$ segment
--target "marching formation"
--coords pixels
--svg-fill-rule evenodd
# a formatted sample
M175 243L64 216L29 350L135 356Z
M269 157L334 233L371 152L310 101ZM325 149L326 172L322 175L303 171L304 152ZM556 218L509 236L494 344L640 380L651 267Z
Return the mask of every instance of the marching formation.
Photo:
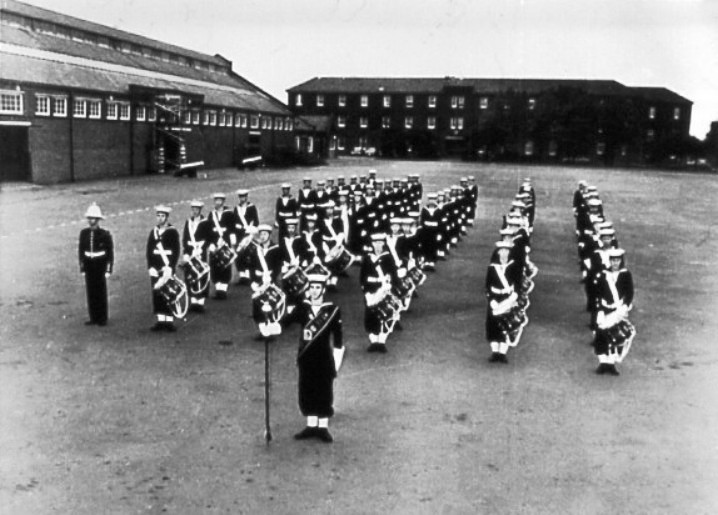
M625 251L619 247L616 232L611 222L605 218L602 202L595 186L590 186L584 181L579 181L573 200L573 208L576 221L576 234L581 274L586 296L586 309L590 314L589 324L594 336L593 345L599 364L596 373L601 374L620 375L615 365L622 362L629 350L636 333L634 327L628 319L628 315L633 306L634 289L631 272L626 268Z
M504 218L500 232L501 238L495 245L486 274L485 290L488 301L486 323L486 336L491 348L490 362L508 363L508 349L517 345L528 321L527 311L530 305L529 296L534 287L533 278L538 274L538 269L530 259L530 238L532 234L535 214L535 192L528 177L521 185L508 213Z

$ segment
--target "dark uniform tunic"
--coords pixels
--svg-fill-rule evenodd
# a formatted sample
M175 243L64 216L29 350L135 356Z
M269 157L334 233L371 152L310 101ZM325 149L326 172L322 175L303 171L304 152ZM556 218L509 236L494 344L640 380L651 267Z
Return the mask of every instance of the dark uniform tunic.
M441 224L441 211L437 208L432 208L424 207L421 212L421 230L420 230L422 246L424 250L427 261L435 263L437 259L440 242L442 241Z
M207 261L207 251L209 244L212 239L212 228L209 222L203 215L199 215L196 219L189 218L185 223L182 234L182 245L183 251L186 256L192 257L198 254L201 260L206 263ZM190 293L190 296L197 298L207 297L209 293L209 282L206 288L197 294ZM185 267L185 278L187 278L188 273Z
M106 279L105 274L111 274L113 269L114 257L113 241L110 232L99 227L93 228L88 227L81 230L79 238L79 245L78 254L80 271L85 274L86 292L90 321L94 323L105 324L108 318L108 304Z
M503 331L499 322L499 317L495 316L491 307L491 301L501 302L507 299L511 294L515 292L516 284L513 279L516 277L515 264L510 260L505 267L498 263L498 258L494 257L487 270L485 288L487 299L487 312L485 329L486 331L486 339L490 342L503 342L508 340L508 336Z
M223 207L222 211L212 210L208 218L212 235L210 243L215 245L216 248L221 247L223 242L231 246L233 238L235 225L233 212L227 208ZM228 284L231 280L232 271L230 266L221 269L210 257L210 276L213 283L219 283Z
M298 387L298 396L300 412L305 416L316 416L320 418L328 418L334 414L333 405L333 382L336 377L336 369L333 350L343 348L342 333L342 322L340 309L331 303L323 303L315 313L309 301L305 300L302 304L297 307L297 317L303 328L300 337L297 361L299 376Z
M248 251L248 263L252 282L256 285L263 285L265 273L269 275L270 282L276 283L281 273L282 263L282 252L279 246L270 242L267 247L263 247L252 241ZM258 323L266 322L266 315L261 311L261 307L258 302L253 302L253 310L252 315L255 322Z
M168 316L173 316L170 307L161 294L154 287L163 275L165 266L171 267L171 275L173 275L178 262L181 250L180 239L178 231L172 226L168 224L161 232L158 227L153 228L149 235L146 250L146 258L151 280L153 299L153 313Z
M286 234L286 220L299 217L300 212L298 200L290 195L289 197L281 196L277 198L275 208L275 222L278 228L278 236L281 240Z
M382 286L384 281L384 277L388 277L392 284L397 280L397 269L391 254L384 252L378 256L372 253L365 254L362 260L360 272L360 283L362 291L365 295L365 308L364 327L368 334L377 334L381 331L382 323L375 310L367 304L366 293L376 293Z
M615 311L620 305L631 306L634 298L634 288L631 272L624 268L616 272L604 272L599 278L597 285L597 298L598 310L607 315ZM606 334L606 330L597 328L594 344L595 354L597 355L606 354L610 351L609 346L609 341ZM615 285L615 293L611 288L610 282Z

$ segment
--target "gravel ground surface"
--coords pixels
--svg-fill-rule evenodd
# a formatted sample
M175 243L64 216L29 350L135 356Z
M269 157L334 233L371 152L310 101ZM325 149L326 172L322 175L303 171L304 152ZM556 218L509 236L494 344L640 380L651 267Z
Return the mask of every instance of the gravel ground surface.
M398 513L402 514L601 513L718 513L718 376L717 372L718 244L714 235L718 186L715 176L642 170L609 170L343 159L323 168L259 172L213 171L196 180L157 176L47 187L3 185L0 201L0 514L186 513ZM316 178L365 172L376 167L380 178L419 173L427 191L457 183L461 175L474 174L481 188L476 224L464 241L427 281L403 321L404 331L390 336L388 355L367 354L357 267L331 297L343 310L348 353L335 389L337 415L330 421L335 443L296 442L291 437L304 423L296 404L296 354L298 327L291 328L271 347L273 442L264 443L264 353L250 316L249 288L231 286L229 302L210 301L205 315L190 314L174 334L151 333L150 289L144 261L145 240L154 222L153 204L177 202L171 221L180 226L190 210L184 201L246 186L264 221L270 217L281 182L290 181L296 190L304 174ZM584 178L598 187L634 275L637 293L632 319L639 333L619 377L597 376L577 266L571 201L577 180ZM540 269L522 342L509 353L509 365L491 364L483 329L486 304L482 289L489 253L519 181L532 176L538 199L532 258ZM76 263L77 238L89 202L100 202L116 244L116 271L110 281L111 321L106 328L86 327L84 288Z

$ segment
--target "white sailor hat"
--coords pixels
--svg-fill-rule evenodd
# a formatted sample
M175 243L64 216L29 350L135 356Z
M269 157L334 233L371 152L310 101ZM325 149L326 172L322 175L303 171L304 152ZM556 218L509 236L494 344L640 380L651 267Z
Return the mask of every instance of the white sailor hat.
M588 185L587 188L587 190L592 191L597 191L597 187L594 185Z
M464 176L465 177L461 177L460 180L460 182L467 182L468 180L468 178Z
M390 220L390 224L393 225L399 225L403 223L403 218L399 217L392 217Z
M247 196L249 192L249 190L247 189L239 189L235 192L239 196Z
M469 181L474 181L475 179L476 178L472 175L471 175L469 176L468 177Z
M594 198L592 198L587 201L588 206L599 206L603 203L602 202L600 199Z
M506 220L507 224L514 225L522 225L523 219L522 217L518 216L508 216Z
M317 181L317 185L320 186L322 186L326 184L325 180L320 179L320 180Z
M378 178L380 179L376 179L375 183L378 184L384 184L384 179Z
M219 198L223 199L226 199L226 194L221 192L217 192L212 195L213 199L217 199Z
M272 233L272 226L269 224L263 223L265 224L259 224L257 227L257 232L261 232L263 231Z
M375 232L377 233L372 233L370 237L371 241L384 241L386 238L386 234L382 232Z
M104 219L104 217L98 204L93 202L88 208L85 215L86 218L93 218Z
M413 174L408 174L408 177L411 178L419 178L419 175L415 173L411 173Z
M454 184L455 185L451 185L450 189L453 190L459 190L462 188L458 185Z
M579 186L587 186L587 181L582 179L583 180L579 180L578 183Z
M530 194L526 192L520 192L516 194L515 198L520 199L526 198L530 198Z
M345 180L345 176L344 175L340 175L337 177L337 181L343 181Z
M317 217L318 218L316 213L309 213L304 216L306 221L317 221Z
M289 218L285 219L285 225L298 225L299 221L298 218Z
M392 178L392 180L394 183L401 183L401 179L397 177Z
M503 241L498 241L495 243L495 247L500 249L502 248L511 249L513 246L513 242L508 241L504 241L502 240Z
M526 204L523 202L515 200L511 202L512 207L525 208L526 208Z
M599 230L599 236L602 237L607 236L611 237L615 235L616 231L612 228L603 228Z
M370 174L368 175L373 175L375 176L377 172L377 170L375 169L370 169L368 173Z
M336 205L334 201L330 199L318 206L319 207L325 209L330 208L334 208Z
M332 177L328 177L326 180L327 183L334 183L335 179Z
M600 222L599 222L595 225L600 229L614 228L613 227L613 225L611 221L605 220Z
M204 202L203 202L200 200L194 200L190 202L190 207L195 208L200 208L204 207Z
M355 180L357 179L357 175L351 175L350 178L350 180Z
M409 182L408 178L402 178L400 182L405 184Z
M436 200L437 196L437 194L436 192L432 192L427 194L427 200Z
M370 187L367 187L365 190L364 194L367 195L371 195L373 196L375 192L374 193L374 188Z
M306 273L306 277L309 283L315 283L326 284L326 283L330 275L317 271L315 274L312 270L312 273Z
M303 182L311 182L312 179L310 177L306 176L302 178Z
M172 209L168 206L161 204L156 206L155 207L155 212L158 213L163 213L168 215L171 213Z
M340 190L339 190L337 194L340 197L348 197L349 193L349 191L347 190L342 190L344 189Z
M529 177L525 177L523 180L524 183L526 184L530 184L531 180L531 178Z
M420 212L416 211L409 211L408 214L409 218L413 221L420 216Z
M610 258L619 258L624 256L625 254L625 250L621 248L611 248L607 251L609 259Z
M289 183L282 183L281 186L282 189L287 189L291 188L291 184Z

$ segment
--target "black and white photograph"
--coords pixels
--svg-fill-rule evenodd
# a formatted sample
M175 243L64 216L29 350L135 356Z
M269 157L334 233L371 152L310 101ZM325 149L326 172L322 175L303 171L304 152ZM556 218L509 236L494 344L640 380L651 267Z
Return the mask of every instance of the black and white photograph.
M0 0L0 515L88 514L718 514L718 239L718 7L714 0L206 0Z

